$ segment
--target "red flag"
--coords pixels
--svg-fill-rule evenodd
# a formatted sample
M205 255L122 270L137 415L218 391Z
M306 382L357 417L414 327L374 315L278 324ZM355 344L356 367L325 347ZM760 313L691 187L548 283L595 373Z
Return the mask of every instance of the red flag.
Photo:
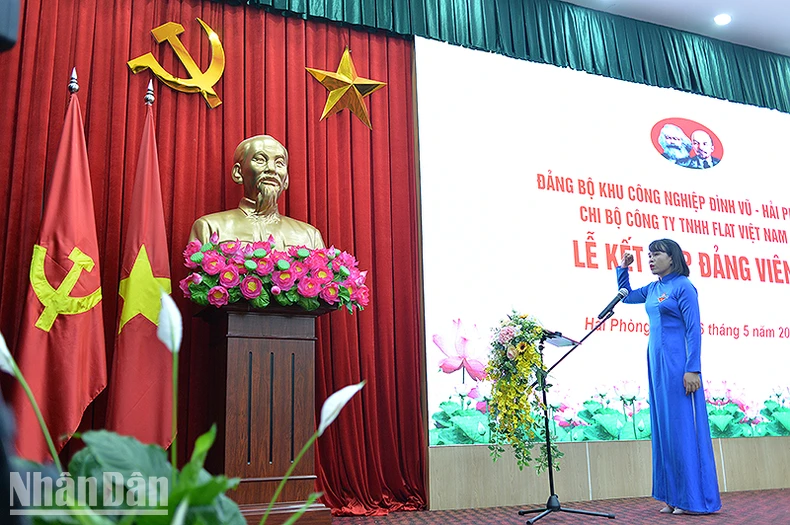
M42 220L38 242L34 247L19 346L16 358L41 409L43 417L59 451L77 429L85 409L105 387L107 382L101 295L101 284L98 247L90 177L81 111L77 96L71 95ZM18 425L17 446L20 456L42 462L50 456L45 440L31 406L19 387L14 395L14 407Z
M161 192L158 158L152 110L150 105L147 110L132 197L130 214L123 249L119 291L121 308L110 383L110 395L107 428L121 434L133 436L143 442L167 446L171 443L172 356L166 346L157 339L157 330L161 290L171 291L168 249Z

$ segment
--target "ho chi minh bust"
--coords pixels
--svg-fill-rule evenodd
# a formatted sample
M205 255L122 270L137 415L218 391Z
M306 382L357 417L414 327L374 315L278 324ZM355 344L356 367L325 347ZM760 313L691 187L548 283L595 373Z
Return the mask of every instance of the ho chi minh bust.
M286 247L303 245L311 249L324 248L324 243L321 234L316 228L306 223L278 214L278 199L289 183L288 164L288 153L284 146L271 136L260 135L243 140L235 150L231 178L238 184L243 184L244 196L236 209L209 214L196 219L191 229L190 240L198 239L202 243L208 242L212 234L217 233L220 241L240 241L244 242L265 241L272 235L277 249L282 250Z

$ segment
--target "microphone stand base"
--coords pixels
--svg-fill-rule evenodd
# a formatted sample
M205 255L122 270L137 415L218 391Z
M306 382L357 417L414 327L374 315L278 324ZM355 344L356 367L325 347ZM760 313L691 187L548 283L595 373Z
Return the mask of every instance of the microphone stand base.
M564 512L615 519L615 515L610 513L597 512L582 510L567 508L562 508L560 503L559 498L556 494L552 494L547 501L545 508L522 510L518 511L518 515L522 516L527 514L539 512L539 515L526 521L526 524L531 525L552 512Z

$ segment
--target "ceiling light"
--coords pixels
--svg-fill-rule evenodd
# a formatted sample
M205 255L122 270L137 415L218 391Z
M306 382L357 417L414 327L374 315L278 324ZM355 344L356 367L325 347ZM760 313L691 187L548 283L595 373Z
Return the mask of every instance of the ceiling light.
M730 15L726 14L720 14L714 17L714 22L719 25L721 26L726 25L730 23L732 19Z

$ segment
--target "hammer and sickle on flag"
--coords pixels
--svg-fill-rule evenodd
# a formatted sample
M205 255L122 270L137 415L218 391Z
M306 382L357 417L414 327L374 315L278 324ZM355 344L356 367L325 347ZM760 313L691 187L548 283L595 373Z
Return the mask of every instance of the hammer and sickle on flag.
M86 296L74 297L70 295L77 283L83 270L91 271L95 264L92 258L75 246L67 257L73 264L59 286L55 289L47 280L44 269L47 249L39 245L35 245L30 270L30 281L33 289L40 302L44 305L44 309L36 321L35 326L44 331L49 332L59 314L79 314L89 311L101 301L101 289L99 288Z
M219 81L224 71L225 63L224 49L216 32L199 18L196 18L207 34L210 43L212 55L210 64L205 73L200 69L181 41L178 36L185 31L181 24L174 22L168 22L151 30L157 43L168 42L189 74L191 78L180 78L176 77L164 69L150 52L126 62L134 74L150 69L154 74L161 81L173 89L187 93L202 93L208 104L212 108L219 106L222 102L212 87Z

